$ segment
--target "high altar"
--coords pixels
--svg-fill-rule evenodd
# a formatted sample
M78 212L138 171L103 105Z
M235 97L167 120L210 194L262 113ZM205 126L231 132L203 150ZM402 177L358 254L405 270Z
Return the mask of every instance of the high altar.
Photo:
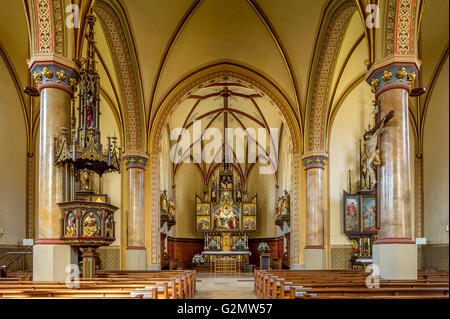
M246 201L246 197L241 188L241 182L239 178L234 178L232 169L228 167L228 164L223 164L218 179L212 181L209 191L205 193L204 199L196 195L196 205L195 209L196 231L204 233L204 250L202 253L206 263L214 262L217 256L233 256L240 263L247 264L251 254L248 247L248 235L252 232L256 231L257 221L257 195L253 196L250 201Z

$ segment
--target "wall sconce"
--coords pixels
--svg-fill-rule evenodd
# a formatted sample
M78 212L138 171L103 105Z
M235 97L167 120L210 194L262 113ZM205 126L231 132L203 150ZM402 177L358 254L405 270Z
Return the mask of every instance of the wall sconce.
M4 230L1 226L0 228L0 238L2 238L4 234Z

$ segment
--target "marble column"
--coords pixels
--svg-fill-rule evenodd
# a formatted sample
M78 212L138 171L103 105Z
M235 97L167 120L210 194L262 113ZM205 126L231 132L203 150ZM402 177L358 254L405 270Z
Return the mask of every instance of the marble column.
M381 277L387 279L417 279L417 249L411 233L410 161L408 97L419 68L419 64L414 56L392 56L377 61L368 72L367 81L371 86L378 103L378 118L381 119L394 110L394 117L386 123L381 135L379 147L381 162L377 189L379 193L379 207L380 221L379 238L374 244L373 250L374 264L378 265Z
M137 153L127 153L122 157L126 166L127 176L128 198L127 238L127 243L125 259L126 267L127 270L146 270L146 261L147 255L145 245L144 203L144 181L145 165L148 159L148 158L145 154Z
M328 158L326 153L318 152L311 152L304 155L303 158L307 175L307 181L306 216L306 235L305 258L305 269L326 269L326 254L324 244L324 227L325 211L323 194L324 190L323 179L323 172Z
M38 211L38 230L37 239L33 248L33 281L62 281L67 277L66 267L71 264L77 264L77 254L75 250L68 246L60 239L62 235L62 212L56 204L63 201L65 192L63 180L64 166L54 164L55 148L55 138L61 134L61 128L64 127L70 130L70 112L72 92L69 85L69 78L75 78L76 65L67 60L67 66L55 61L50 62L36 61L32 59L30 63L30 69L36 86L40 94L40 125L39 148L39 180Z

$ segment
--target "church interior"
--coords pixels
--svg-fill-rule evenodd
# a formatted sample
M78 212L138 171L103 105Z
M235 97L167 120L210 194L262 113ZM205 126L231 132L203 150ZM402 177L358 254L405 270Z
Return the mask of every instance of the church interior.
M449 1L443 0L90 0L2 0L0 14L0 150L0 299L59 298L187 299L192 298L299 299L448 299L449 211Z

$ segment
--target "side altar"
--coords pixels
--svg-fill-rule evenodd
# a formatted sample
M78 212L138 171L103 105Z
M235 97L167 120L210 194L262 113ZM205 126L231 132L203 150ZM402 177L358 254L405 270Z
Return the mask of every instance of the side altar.
M248 201L241 187L241 182L239 178L234 178L232 169L228 167L228 163L223 165L218 178L212 180L209 191L205 192L203 199L197 195L195 201L195 213L196 231L204 233L204 250L202 254L206 263L212 263L218 258L225 256L235 258L238 263L243 264L248 264L250 253L248 245L248 235L257 230L257 195L255 195Z

